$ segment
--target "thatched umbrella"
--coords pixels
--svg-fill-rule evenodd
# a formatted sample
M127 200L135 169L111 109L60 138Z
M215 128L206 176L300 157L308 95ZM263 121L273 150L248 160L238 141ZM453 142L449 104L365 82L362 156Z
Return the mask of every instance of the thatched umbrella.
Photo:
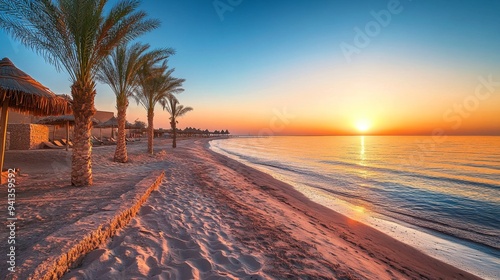
M136 125L131 123L127 121L126 120L125 129L136 129L137 127Z
M75 124L75 120L74 115L62 115L58 116L48 116L37 121L37 124L41 124L59 126L65 125L66 129L66 150L68 150L69 146L69 127L74 125ZM94 126L99 124L99 121L93 117L92 122ZM54 132L53 132L55 135L55 128L54 126Z
M0 173L3 169L4 157L5 150L8 115L9 109L18 112L31 114L36 116L59 115L68 114L72 113L71 104L68 99L57 95L22 71L15 67L13 63L7 58L5 58L0 61L0 101L2 106L1 121L2 128L0 131Z
M100 128L111 128L111 138L115 138L112 136L114 136L113 132L113 128L118 126L118 122L117 118L113 116L113 117L106 121L101 123L95 127ZM102 139L102 134L101 137Z
M131 135L130 137L134 137L132 135L130 132L130 130L136 130L137 133L137 130L141 130L142 128L142 126L140 124L136 123L131 123L127 121L126 122L125 128L129 130L129 135Z

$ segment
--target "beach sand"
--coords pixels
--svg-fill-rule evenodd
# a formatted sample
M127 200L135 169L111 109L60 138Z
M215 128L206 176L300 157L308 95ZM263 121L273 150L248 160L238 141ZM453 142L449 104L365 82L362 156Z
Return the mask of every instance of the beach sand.
M175 150L167 147L168 141L156 141L157 150L166 150L164 162L155 161L154 167L165 167L165 178L158 190L154 192L135 218L106 244L88 254L79 264L65 275L63 279L290 279L479 279L474 276L430 257L376 230L310 201L290 186L267 175L209 150L207 139L181 140ZM95 176L100 180L114 180L101 175ZM113 174L103 168L95 173Z
M103 211L114 200L119 199L124 194L129 191L140 181L154 171L161 170L168 167L166 160L167 154L165 150L157 149L154 155L146 155L146 140L128 145L130 153L130 162L125 164L114 163L112 159L114 152L115 146L100 146L93 149L93 164L94 186L87 188L70 187L71 151L44 149L40 150L18 151L6 151L5 168L20 168L20 173L16 178L16 193L15 208L16 224L15 241L16 267L14 273L7 273L7 264L2 257L0 264L0 275L2 279L26 279L41 262L54 255L62 245L50 235L69 227L82 219ZM3 229L0 233L0 252L7 252L11 244L7 244L8 231ZM7 201L7 192L5 187L0 196L3 201ZM0 215L3 221L7 221L7 208ZM47 242L52 247L46 247Z

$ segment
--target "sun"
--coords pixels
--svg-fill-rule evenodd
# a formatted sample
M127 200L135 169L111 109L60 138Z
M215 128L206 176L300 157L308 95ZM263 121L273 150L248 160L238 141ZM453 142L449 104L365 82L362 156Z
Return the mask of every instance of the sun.
M365 132L369 130L370 126L370 122L367 120L358 120L355 125L357 130L360 132Z

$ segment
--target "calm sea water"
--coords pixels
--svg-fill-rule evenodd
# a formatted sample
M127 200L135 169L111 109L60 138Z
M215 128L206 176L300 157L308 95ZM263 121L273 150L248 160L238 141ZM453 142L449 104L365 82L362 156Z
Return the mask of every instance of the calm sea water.
M431 137L419 136L350 136L314 137L310 136L298 137L281 137L255 138L235 138L211 142L212 149L244 162L251 164L296 185L304 185L333 196L383 219L402 222L426 231L469 241L474 244L478 244L500 259L500 137L467 137L449 136L440 143L435 143Z

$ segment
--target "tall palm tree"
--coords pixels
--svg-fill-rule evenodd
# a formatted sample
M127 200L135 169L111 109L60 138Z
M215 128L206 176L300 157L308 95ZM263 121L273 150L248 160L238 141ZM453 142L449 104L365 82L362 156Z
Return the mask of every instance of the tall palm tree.
M169 94L181 92L182 90L181 86L185 79L180 79L172 77L173 69L168 69L166 62L165 62L160 66L156 66L150 63L150 64L144 66L139 73L139 85L133 96L139 105L140 104L145 108L147 112L148 126L147 130L148 138L148 153L153 154L153 147L154 127L153 123L154 117L154 109L157 103L168 96Z
M117 143L114 156L114 161L125 163L128 159L126 145L125 124L126 126L126 111L129 104L128 98L132 95L138 84L137 74L141 68L146 63L155 63L164 60L170 55L174 53L172 49L161 49L150 51L146 51L150 48L148 44L143 44L137 43L129 47L125 44L119 45L102 63L97 74L97 79L102 82L108 84L116 95L116 100L118 127Z
M69 75L72 83L71 90L75 120L71 180L72 184L76 186L89 186L93 183L90 139L92 123L91 118L95 114L94 99L96 94L95 87L95 78L98 67L115 47L159 26L159 21L146 19L146 13L137 10L140 1L134 0L120 1L111 8L107 14L103 13L108 0L42 0L38 1L26 0L0 1L0 28L4 29L14 37L43 56L50 63L55 65L58 70L65 68Z
M172 147L176 149L176 135L177 137L176 124L178 123L177 118L182 116L186 114L188 112L193 110L193 108L191 107L184 107L184 105L181 105L178 100L173 94L169 94L167 97L160 101L164 109L168 111L170 115L170 123L173 133L173 138Z

